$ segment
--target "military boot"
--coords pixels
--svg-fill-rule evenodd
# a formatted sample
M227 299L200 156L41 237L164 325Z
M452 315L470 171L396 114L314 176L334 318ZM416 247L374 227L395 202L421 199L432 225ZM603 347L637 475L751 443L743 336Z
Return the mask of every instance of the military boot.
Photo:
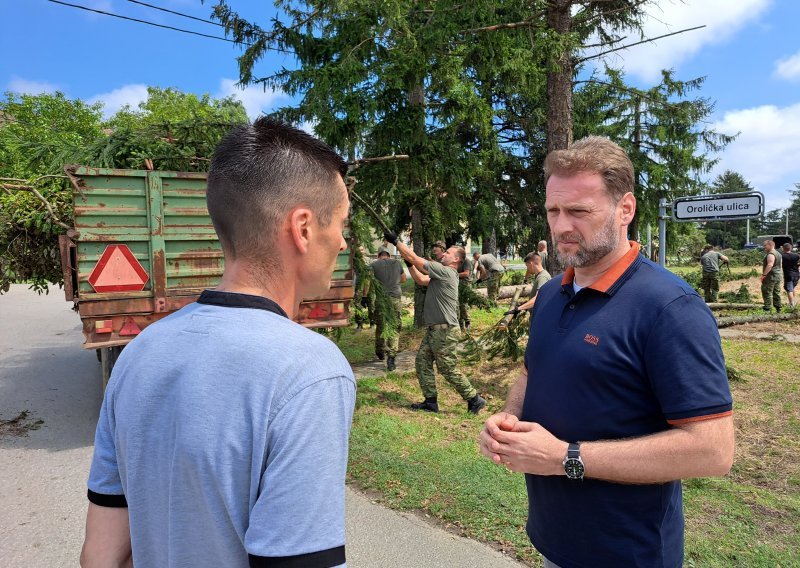
M438 413L439 409L437 399L437 397L426 397L424 401L419 403L415 403L411 404L411 410L421 410L431 412Z

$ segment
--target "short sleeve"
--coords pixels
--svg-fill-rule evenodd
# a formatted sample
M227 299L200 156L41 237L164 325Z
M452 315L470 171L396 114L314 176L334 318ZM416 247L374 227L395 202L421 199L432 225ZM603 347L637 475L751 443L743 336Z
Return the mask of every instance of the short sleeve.
M664 308L655 322L645 348L645 363L648 375L664 416L669 423L674 424L713 418L730 414L732 409L732 399L718 331L714 318L699 296L687 294L673 301Z
M345 539L345 477L349 436L355 399L355 385L352 377L338 376L316 380L292 396L277 412L270 423L267 439L267 462L245 537L245 546L249 556L283 558L305 555L329 557L340 549L343 556Z
M114 432L112 389L108 387L101 409L95 435L94 453L87 485L89 500L97 505L113 507L126 507L127 505L121 480L118 463Z
M431 278L442 279L447 273L444 271L449 270L440 263L433 261L426 261L425 268Z

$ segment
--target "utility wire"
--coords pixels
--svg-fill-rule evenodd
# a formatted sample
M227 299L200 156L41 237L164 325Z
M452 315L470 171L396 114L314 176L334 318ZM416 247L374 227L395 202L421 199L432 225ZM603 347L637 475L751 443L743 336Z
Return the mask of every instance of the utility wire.
M252 44L221 37L161 24L145 20L134 18L75 4L68 3L61 0L46 0L49 2L97 13L122 19L180 32L223 41L246 46L252 46ZM264 49L294 55L293 51L268 46ZM142 1L137 3L145 5ZM154 6L146 5L154 8L158 8Z
M239 43L234 40L226 38L174 27L153 22L130 17L117 14L66 2L59 0L46 0L49 2L84 10L100 14L145 24L181 32L219 40L234 43ZM244 45L252 45L244 43Z
M168 9L150 4L139 0L126 0L129 2L137 4L158 10L194 20L214 25L221 27L226 27L224 25L213 21L200 18L190 15Z

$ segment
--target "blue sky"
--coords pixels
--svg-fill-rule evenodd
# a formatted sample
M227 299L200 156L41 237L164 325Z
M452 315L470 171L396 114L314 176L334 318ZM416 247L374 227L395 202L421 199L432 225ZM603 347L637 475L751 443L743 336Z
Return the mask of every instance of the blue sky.
M700 25L707 27L608 56L610 63L624 69L629 80L640 86L655 85L661 68L672 68L679 80L705 76L707 82L698 94L717 103L710 123L717 131L740 135L721 155L711 177L728 168L739 172L766 197L766 210L786 207L790 201L789 191L800 179L800 35L796 30L800 17L800 0L664 0L648 8L647 33L651 37ZM238 71L235 58L241 52L233 44L95 14L42 0L0 0L4 28L0 38L0 89L28 93L51 92L57 89L72 97L103 102L109 115L126 103L135 105L145 97L146 86L174 87L184 91L222 96L233 95L243 101L251 118L290 101L283 93L264 92L261 88L237 89ZM63 0L75 4L217 36L222 36L222 28L168 14L125 0ZM145 0L152 4L208 20L213 0ZM268 0L231 0L231 4L245 16L266 25L274 9ZM292 56L275 53L260 63L256 71L264 76L284 66L294 67Z

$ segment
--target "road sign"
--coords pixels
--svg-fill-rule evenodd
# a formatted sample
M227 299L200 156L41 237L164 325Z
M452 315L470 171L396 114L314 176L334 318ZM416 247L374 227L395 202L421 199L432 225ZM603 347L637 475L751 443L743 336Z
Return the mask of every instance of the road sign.
M128 247L124 245L109 245L105 249L88 278L88 282L96 292L142 291L149 278L147 273Z
M736 220L756 218L763 214L764 202L763 195L759 192L747 192L676 198L673 203L673 218L677 221L695 221Z

